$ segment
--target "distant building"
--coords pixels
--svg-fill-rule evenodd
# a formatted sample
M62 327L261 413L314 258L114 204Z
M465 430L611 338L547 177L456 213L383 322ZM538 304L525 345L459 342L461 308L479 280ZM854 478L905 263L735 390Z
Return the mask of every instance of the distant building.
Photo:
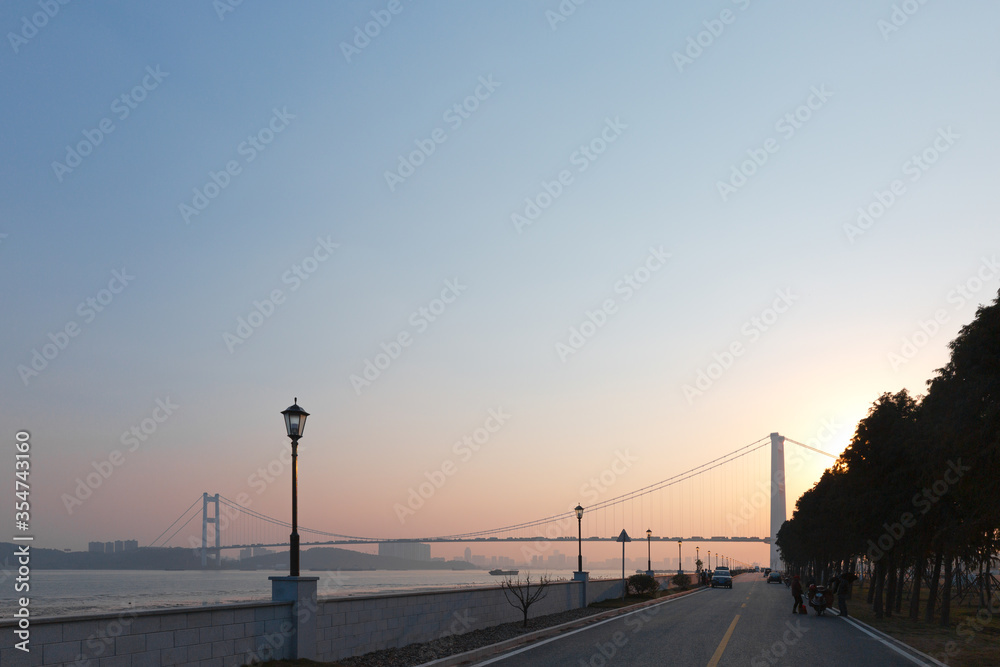
M108 554L113 554L114 552L114 542L106 542L105 545L105 553Z
M471 548L467 547L466 547L464 551L464 560L467 562L471 563L472 561L472 555Z
M124 542L121 540L116 540L114 543L114 553L120 553L125 550L124 546Z
M124 551L138 550L138 544L137 540L124 540Z
M274 552L266 548L262 547L252 547L252 555L253 557L269 555Z
M423 561L431 561L430 545L416 542L391 542L389 543L379 543L379 555L384 556L414 560Z
M249 559L253 557L253 551L252 547L248 547L240 550L239 557L240 561Z
M105 546L103 542L88 542L88 552L93 553L105 553Z

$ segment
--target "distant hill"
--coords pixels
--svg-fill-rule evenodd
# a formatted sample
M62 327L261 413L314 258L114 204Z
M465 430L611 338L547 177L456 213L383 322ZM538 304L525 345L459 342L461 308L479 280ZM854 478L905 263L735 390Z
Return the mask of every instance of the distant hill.
M187 548L144 548L111 554L102 554L86 552L65 552L58 550L31 547L31 568L41 570L51 569L174 570L201 569L200 555L196 550ZM368 554L332 547L314 547L301 551L299 568L306 570L435 570L482 569L463 561L419 561ZM278 552L241 561L223 561L222 569L258 569L279 570L288 568L288 552ZM17 546L10 543L0 543L0 561L6 569L17 569L17 560L14 554Z

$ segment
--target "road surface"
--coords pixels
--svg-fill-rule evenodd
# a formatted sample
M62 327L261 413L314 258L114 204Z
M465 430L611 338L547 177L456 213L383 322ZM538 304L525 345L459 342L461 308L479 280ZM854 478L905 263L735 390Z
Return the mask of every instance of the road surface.
M602 667L614 665L661 667L665 665L714 667L787 665L796 667L889 666L910 667L927 664L918 657L908 656L830 612L819 618L811 609L808 616L792 615L790 590L782 584L767 584L761 574L745 574L735 577L733 589L708 589L574 631L477 663L499 667Z

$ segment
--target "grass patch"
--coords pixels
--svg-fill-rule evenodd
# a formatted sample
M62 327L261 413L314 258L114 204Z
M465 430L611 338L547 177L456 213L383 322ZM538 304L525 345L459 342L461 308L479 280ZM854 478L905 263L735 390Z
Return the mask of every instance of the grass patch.
M991 614L988 609L979 610L978 606L959 605L954 600L950 609L951 623L946 627L942 627L938 618L930 624L923 620L925 606L922 601L920 620L914 621L908 618L909 602L905 594L901 613L878 620L867 601L867 589L857 592L847 604L850 615L911 646L951 666L958 667L976 667L1000 664L1000 614Z

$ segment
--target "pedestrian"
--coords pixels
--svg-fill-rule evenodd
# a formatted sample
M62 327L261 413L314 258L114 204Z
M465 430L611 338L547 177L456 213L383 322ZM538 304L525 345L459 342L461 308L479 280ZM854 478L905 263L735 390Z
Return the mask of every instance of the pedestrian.
M836 590L838 601L838 608L842 617L848 617L847 603L847 599L849 595L851 585L853 581L853 576L849 574L844 574L839 577L839 584Z
M800 612L800 608L802 604L802 595L803 591L799 575L794 575L792 580L791 591L794 603L793 604L793 614L797 614Z

